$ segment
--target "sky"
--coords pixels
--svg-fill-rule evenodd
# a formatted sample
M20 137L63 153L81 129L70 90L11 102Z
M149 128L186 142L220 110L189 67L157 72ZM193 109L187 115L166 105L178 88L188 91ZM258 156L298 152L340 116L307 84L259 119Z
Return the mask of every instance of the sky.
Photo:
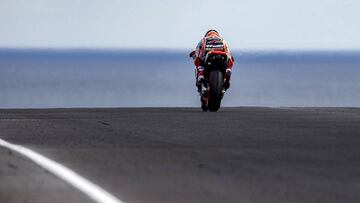
M146 48L161 49L192 49L208 29L216 28L228 42L232 49L245 50L355 50L360 49L360 28L358 20L360 16L360 1L354 0L216 0L133 0L127 1L119 0L0 0L0 48L65 48L140 49Z

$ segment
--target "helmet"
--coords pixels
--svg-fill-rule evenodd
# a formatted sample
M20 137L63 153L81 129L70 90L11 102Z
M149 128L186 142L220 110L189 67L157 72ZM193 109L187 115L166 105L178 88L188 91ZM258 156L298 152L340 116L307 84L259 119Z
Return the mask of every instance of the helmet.
M217 30L211 29L207 31L204 37L209 37L207 36L215 35L219 36L219 34Z

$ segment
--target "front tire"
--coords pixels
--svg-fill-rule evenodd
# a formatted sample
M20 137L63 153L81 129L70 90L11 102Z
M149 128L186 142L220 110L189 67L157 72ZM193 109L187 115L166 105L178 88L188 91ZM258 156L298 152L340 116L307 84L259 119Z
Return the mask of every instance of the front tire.
M224 82L224 78L222 72L219 70L214 70L210 72L209 77L208 83L209 87L209 91L208 106L207 106L209 110L214 112L218 110L220 108L222 97L223 97L222 92Z

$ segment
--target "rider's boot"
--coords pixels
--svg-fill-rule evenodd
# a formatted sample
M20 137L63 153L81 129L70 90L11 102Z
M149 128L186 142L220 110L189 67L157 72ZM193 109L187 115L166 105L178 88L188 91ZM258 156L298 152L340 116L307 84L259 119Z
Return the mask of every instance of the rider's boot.
M204 82L201 86L201 94L203 97L207 97L208 93L208 89L205 85Z
M230 85L231 71L231 69L227 69L225 75L224 88L224 92L223 90L224 94L226 90L229 89Z
M198 91L201 95L204 87L205 80L204 76L200 75L201 76L198 76L196 83L197 89L198 87Z
M202 94L204 87L205 82L204 73L204 68L202 66L198 66L197 68L196 66L196 85L198 89L198 91L201 95Z

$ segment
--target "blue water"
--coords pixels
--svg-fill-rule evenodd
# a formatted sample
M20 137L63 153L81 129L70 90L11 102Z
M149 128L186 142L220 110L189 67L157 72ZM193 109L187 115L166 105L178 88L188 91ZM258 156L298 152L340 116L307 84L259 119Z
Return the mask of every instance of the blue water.
M43 50L8 50L2 49L0 53L0 108L37 108L60 107L118 107L199 106L199 99L194 87L194 67L186 51L113 51L79 50L65 51ZM360 52L337 52L238 52L234 53L236 61L233 72L231 87L225 96L223 102L223 106L347 106L360 107Z

